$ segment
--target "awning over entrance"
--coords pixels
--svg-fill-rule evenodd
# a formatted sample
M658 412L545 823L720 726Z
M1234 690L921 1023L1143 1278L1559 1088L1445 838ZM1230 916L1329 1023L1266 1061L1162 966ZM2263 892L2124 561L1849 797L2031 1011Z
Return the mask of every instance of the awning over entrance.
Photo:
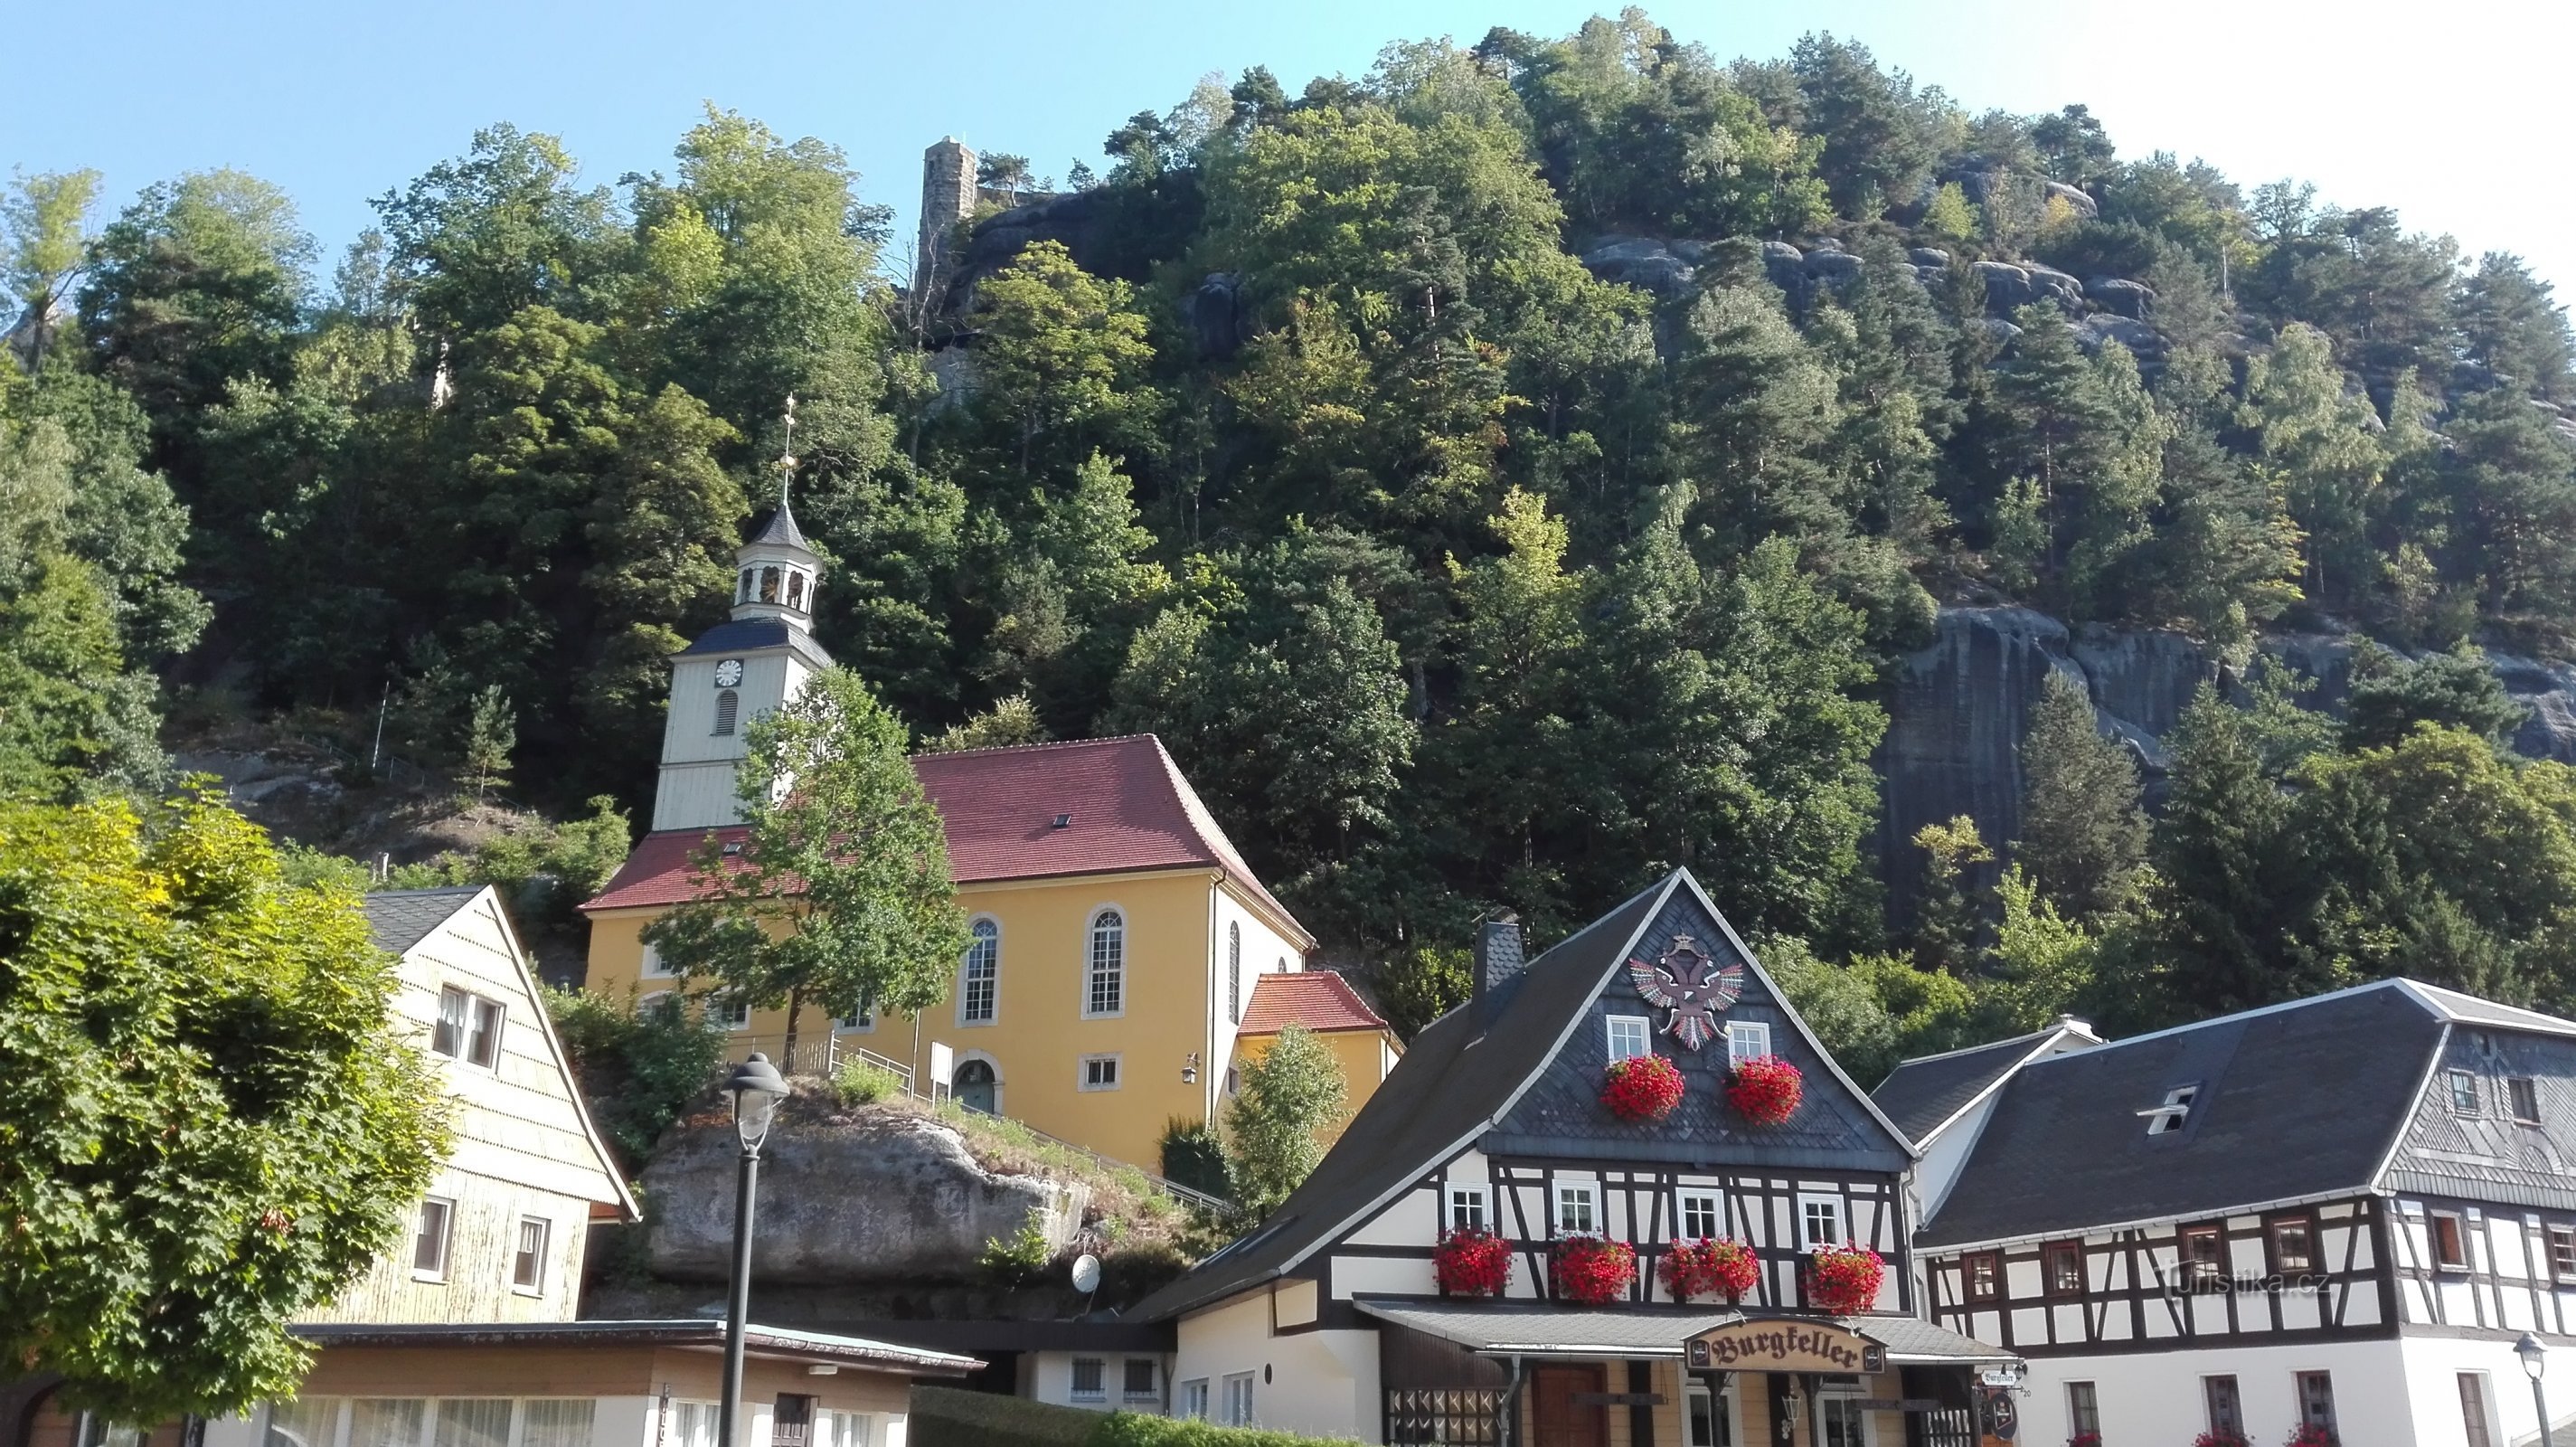
M1532 1302L1450 1301L1359 1297L1352 1303L1365 1315L1496 1356L1644 1359L1682 1357L1687 1339L1749 1319L1735 1308L1636 1306L1621 1309L1579 1308ZM1798 1320L1833 1324L1885 1347L1888 1365L1969 1365L2017 1361L2013 1353L1911 1317L1859 1316Z

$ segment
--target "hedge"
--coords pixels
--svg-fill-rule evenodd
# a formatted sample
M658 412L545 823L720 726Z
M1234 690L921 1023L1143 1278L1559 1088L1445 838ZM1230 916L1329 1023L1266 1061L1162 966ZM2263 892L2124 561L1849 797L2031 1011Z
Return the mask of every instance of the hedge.
M1220 1427L1203 1421L1124 1412L1107 1413L1042 1403L1017 1397L917 1385L913 1390L908 1440L916 1447L1152 1447L1308 1447L1319 1439L1268 1430Z

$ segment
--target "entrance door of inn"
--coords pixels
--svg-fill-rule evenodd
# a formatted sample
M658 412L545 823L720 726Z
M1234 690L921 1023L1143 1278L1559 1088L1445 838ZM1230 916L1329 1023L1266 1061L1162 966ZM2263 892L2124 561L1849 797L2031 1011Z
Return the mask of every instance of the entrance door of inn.
M1531 1379L1534 1447L1607 1447L1608 1427L1604 1371L1598 1364L1583 1366L1548 1365L1534 1368Z

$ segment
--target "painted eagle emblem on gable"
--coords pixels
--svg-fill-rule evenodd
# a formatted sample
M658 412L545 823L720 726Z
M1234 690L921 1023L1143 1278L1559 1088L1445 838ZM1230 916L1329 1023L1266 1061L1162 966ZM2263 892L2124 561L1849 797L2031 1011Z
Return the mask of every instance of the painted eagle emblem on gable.
M1675 935L1663 955L1651 963L1631 958L1626 967L1640 995L1651 1005L1669 1012L1663 1030L1689 1049L1698 1050L1720 1033L1718 1015L1739 1000L1745 976L1740 962L1718 963L1689 935Z

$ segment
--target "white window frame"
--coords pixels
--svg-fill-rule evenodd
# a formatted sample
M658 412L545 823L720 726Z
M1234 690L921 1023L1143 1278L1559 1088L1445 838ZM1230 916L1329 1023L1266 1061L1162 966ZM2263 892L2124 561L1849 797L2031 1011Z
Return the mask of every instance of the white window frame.
M1601 1198L1599 1182L1589 1180L1558 1180L1551 1184L1549 1197L1551 1234L1559 1238L1572 1234L1603 1235ZM1569 1225L1569 1205L1579 1197L1582 1204L1582 1215L1588 1219L1580 1226Z
M678 979L678 973L652 942L643 941L639 968L639 979Z
M878 1029L878 1017L872 1004L864 1006L855 1014L835 1017L832 1023L832 1033L837 1034L872 1034Z
M1107 1360L1099 1357L1073 1357L1069 1363L1068 1398L1075 1402L1106 1402ZM1082 1376L1087 1366L1095 1376L1096 1384L1087 1391L1082 1384Z
M1689 1400L1694 1397L1712 1397L1710 1414L1713 1424L1721 1425L1725 1442L1744 1443L1745 1439L1740 1418L1736 1410L1737 1398L1731 1383L1731 1374L1720 1374L1719 1381L1725 1384L1713 1393L1704 1381L1694 1379L1689 1382L1685 1397L1685 1409L1682 1425L1684 1447L1716 1447L1716 1443L1696 1441L1690 1435L1692 1417L1689 1408Z
M1746 1060L1771 1054L1771 1034L1768 1022L1731 1020L1726 1023L1726 1034L1729 1066L1738 1065Z
M1001 926L998 920L988 915L978 915L969 922L970 944L960 961L956 1000L956 1023L961 1028L980 1028L998 1024L999 973L1001 954ZM984 1009L978 1014L973 1008L973 994L977 981L973 978L978 952L985 951L986 976L981 983L985 986ZM978 930L990 931L979 935Z
M1651 1021L1645 1016L1613 1014L1605 1017L1605 1057L1611 1062L1653 1054ZM1633 1036L1633 1048L1623 1048L1623 1036Z
M545 1291L550 1261L552 1221L542 1216L522 1216L518 1219L512 1247L509 1283L515 1294L541 1297ZM527 1230L532 1226L537 1227L537 1239L533 1259L533 1280L521 1280L520 1263L531 1256L526 1247Z
M716 991L704 996L704 1020L709 1028L731 1033L747 1032L750 1028L750 1008L747 1002L733 999L726 992Z
M1821 1245L1839 1246L1854 1239L1851 1233L1852 1223L1847 1220L1843 1202L1839 1196L1802 1192L1797 1196L1798 1216L1798 1231L1801 1251L1813 1252ZM1820 1241L1815 1234L1810 1214L1810 1207L1819 1207L1831 1212L1835 1223L1835 1234L1831 1240Z
M1204 1376L1185 1380L1180 1383L1175 1405L1177 1416L1189 1419L1206 1420L1210 1401L1210 1380Z
M1488 1189L1485 1185L1453 1183L1447 1187L1442 1224L1444 1230L1467 1229L1460 1224L1461 1206L1471 1206L1475 1220L1470 1224L1477 1229L1492 1230L1493 1222Z
M1124 1017L1124 978L1127 959L1128 911L1118 904L1101 904L1089 911L1082 940L1081 1019L1112 1019ZM1102 920L1112 918L1117 922L1109 933L1115 947L1114 957L1104 969L1102 958ZM1093 1008L1104 994L1101 987L1105 978L1111 1003L1108 1008Z
M1222 1378L1222 1426L1250 1427L1257 1424L1257 1409L1255 1397L1255 1374L1249 1371L1228 1374Z
M423 1198L413 1216L411 1277L415 1281L441 1283L446 1281L455 1221L456 1201L452 1198L431 1195ZM439 1209L439 1226L436 1236L438 1247L436 1266L424 1268L418 1264L419 1242L427 1234L427 1217L432 1206Z
M433 1022L430 1043L433 1053L474 1069L497 1072L508 1014L504 1003L455 984L442 984L439 991L437 1014ZM449 1001L462 1002L462 1016L452 1021L449 1017Z
M1681 1188L1676 1191L1674 1225L1676 1239L1696 1240L1723 1236L1725 1220L1722 1191L1712 1188ZM1704 1208L1713 1228L1703 1232L1688 1230L1694 1207Z
M1080 1092L1104 1092L1119 1090L1123 1082L1123 1051L1084 1055L1078 1060L1077 1087ZM1093 1067L1104 1063L1109 1068L1106 1082L1095 1083Z

